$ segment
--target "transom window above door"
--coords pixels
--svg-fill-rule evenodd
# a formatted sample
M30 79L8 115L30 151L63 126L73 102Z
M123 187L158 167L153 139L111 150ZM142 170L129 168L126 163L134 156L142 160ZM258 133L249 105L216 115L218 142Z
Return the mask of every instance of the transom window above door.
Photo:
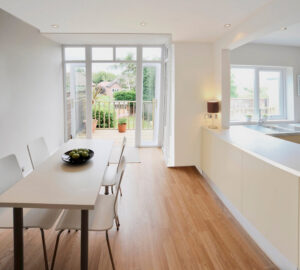
M257 121L261 119L268 120L283 120L287 119L286 83L285 85L286 77L286 68L279 68L255 66L232 66L231 71L230 107L230 122L236 122Z

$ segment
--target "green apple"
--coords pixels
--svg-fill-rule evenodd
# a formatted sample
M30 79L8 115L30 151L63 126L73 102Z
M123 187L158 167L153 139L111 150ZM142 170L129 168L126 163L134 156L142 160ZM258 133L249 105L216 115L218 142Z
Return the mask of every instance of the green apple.
M85 151L83 152L82 152L81 156L85 158L87 158L89 155L89 153Z
M77 159L81 157L80 156L78 153L74 153L72 156L73 159Z

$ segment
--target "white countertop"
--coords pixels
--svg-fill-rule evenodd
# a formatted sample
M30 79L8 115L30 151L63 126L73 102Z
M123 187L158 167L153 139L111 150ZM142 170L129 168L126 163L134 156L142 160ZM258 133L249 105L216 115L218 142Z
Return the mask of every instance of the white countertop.
M246 152L255 156L273 165L289 172L295 175L300 177L300 144L298 144L287 141L271 136L262 133L243 126L233 126L228 129L215 130L203 127L208 130L225 141L241 149Z
M108 140L86 139L72 140L65 144L55 153L39 166L35 170L4 193L0 195L0 207L42 208L84 209L88 210L93 209L101 186L104 173L108 163L112 148L113 142ZM77 166L71 166L64 163L61 158L63 153L74 148L88 148L94 151L94 157L85 164Z

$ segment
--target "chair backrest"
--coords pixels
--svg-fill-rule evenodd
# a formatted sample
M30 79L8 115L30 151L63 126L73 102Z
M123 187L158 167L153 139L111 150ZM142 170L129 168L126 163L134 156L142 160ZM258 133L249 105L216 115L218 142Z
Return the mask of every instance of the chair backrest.
M29 154L33 169L34 169L37 167L46 160L49 156L50 155L45 141L43 137L40 137L27 145L28 152Z
M117 203L120 191L120 188L123 177L125 170L127 162L126 163L126 158L123 156L119 164L118 171L117 169L116 181L116 185L117 191L115 197L114 207L115 215L117 215Z
M126 146L127 140L125 136L124 136L123 140L120 154L118 163L117 170L119 169L120 163L122 158L124 154L124 151Z
M7 156L0 159L0 194L6 191L20 180L22 179L22 173L15 155L12 154Z

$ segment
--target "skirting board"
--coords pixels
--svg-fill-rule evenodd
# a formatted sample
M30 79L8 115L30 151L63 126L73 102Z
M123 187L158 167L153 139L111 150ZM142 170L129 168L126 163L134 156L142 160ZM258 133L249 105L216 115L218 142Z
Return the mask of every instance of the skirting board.
M197 169L207 182L219 198L231 213L244 229L257 244L272 261L276 265L281 269L286 270L298 270L298 267L289 261L285 256L281 254L279 250L272 245L249 221L240 213L222 193L208 177L203 170L196 166Z

